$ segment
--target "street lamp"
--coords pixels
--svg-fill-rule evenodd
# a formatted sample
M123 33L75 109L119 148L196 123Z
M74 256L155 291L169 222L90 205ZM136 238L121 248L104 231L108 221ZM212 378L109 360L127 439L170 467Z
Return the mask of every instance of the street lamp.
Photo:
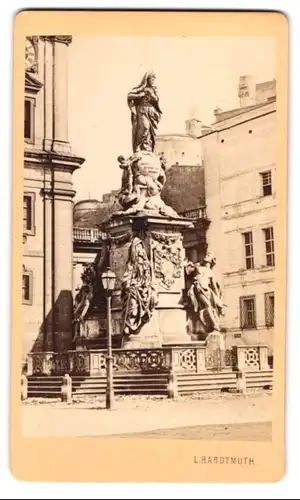
M109 268L102 273L101 279L103 287L105 292L107 303L107 357L106 372L107 376L106 399L106 409L113 409L114 403L113 374L113 368L112 345L112 332L111 309L111 301L112 293L114 289L116 280L116 276L114 272Z

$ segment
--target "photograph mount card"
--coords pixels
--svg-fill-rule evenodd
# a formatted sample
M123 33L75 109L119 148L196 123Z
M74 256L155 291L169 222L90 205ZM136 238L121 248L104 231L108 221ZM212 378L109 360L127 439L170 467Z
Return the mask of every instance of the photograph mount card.
M33 481L148 482L265 482L280 480L285 470L284 416L286 284L288 23L284 14L255 12L113 12L23 11L16 16L14 66L14 161L12 310L11 469L17 479Z

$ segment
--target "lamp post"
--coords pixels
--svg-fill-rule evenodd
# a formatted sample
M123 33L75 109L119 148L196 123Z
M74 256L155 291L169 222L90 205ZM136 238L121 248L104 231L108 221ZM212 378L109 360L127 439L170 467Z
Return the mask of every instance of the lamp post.
M112 270L108 268L102 274L101 278L106 297L107 305L107 354L106 373L107 377L106 394L106 409L113 409L114 405L113 373L112 341L112 332L111 309L111 301L112 293L114 289L116 280L116 275Z

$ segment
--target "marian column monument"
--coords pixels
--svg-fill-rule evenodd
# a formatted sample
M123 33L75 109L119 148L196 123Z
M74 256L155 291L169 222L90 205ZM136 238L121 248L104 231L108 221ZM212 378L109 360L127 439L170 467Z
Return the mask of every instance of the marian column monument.
M86 336L86 327L91 330L92 314L86 314L93 309L92 305L104 299L101 287L101 274L108 265L117 276L116 289L113 296L112 315L114 334L118 334L121 340L121 347L128 349L154 348L194 343L187 329L187 313L199 319L206 333L219 331L219 316L222 310L222 302L220 288L212 272L214 261L208 256L202 265L188 263L185 259L182 232L193 224L188 219L179 217L177 213L162 201L161 192L166 179L165 172L166 166L164 157L155 154L155 144L157 131L162 114L160 106L155 74L150 71L144 75L140 84L128 93L127 101L131 116L132 136L132 154L128 156L119 155L117 160L122 173L121 186L118 197L120 207L101 228L103 232L102 241L102 249L93 264L88 267L82 277L83 285L75 301L75 342ZM184 293L185 280L191 278L187 294ZM101 324L105 330L105 313Z

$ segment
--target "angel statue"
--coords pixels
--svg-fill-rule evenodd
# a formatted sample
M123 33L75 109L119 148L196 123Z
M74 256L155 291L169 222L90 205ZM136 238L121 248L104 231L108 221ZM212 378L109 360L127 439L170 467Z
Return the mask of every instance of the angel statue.
M74 332L73 343L76 339L84 334L84 320L87 313L90 307L94 294L94 287L95 273L94 264L92 263L86 267L85 271L82 273L81 277L83 284L78 291L75 297L74 302L73 322L74 326Z
M193 313L197 316L207 333L214 331L220 331L220 319L223 314L224 303L223 305L221 288L219 283L216 279L212 270L216 263L215 257L208 253L204 258L202 263L196 262L198 263L185 262L185 268L187 275L192 274L193 280L187 292L188 297Z

